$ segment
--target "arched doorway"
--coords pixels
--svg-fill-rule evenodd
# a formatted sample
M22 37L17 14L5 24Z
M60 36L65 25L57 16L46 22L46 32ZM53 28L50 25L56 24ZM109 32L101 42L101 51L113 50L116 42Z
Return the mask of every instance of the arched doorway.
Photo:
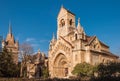
M61 54L57 54L59 55L55 58L54 63L54 67L53 68L54 72L54 76L57 77L61 78L69 76L68 75L68 64L67 59L65 55L60 53Z

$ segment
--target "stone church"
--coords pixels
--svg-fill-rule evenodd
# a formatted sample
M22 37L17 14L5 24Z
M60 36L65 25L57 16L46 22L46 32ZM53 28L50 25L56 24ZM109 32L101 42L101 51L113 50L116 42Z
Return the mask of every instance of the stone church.
M75 22L76 24L75 18L75 14L68 10L63 7L62 6L58 14L57 21L57 39L53 34L53 37L50 43L49 48L48 56L49 66L49 73L51 78L56 77L60 78L72 76L72 73L71 73L74 68L76 64L84 62L91 63L89 64L95 65L101 63L103 63L111 61L116 61L118 58L119 57L115 55L110 52L109 47L109 46L100 41L96 36L90 36L86 35L86 34L83 28L80 23L80 19L78 19L78 23L76 27Z
M18 41L15 41L14 36L12 32L12 27L10 23L9 24L9 31L7 35L6 40L3 40L2 43L2 48L6 47L8 50L8 51L12 52L13 62L16 64L18 64L18 57L19 45Z

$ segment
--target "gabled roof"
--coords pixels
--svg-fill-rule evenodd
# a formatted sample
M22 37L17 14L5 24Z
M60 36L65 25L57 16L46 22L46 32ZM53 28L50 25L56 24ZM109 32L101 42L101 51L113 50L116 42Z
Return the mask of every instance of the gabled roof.
M86 36L87 42L88 42L87 45L90 45L96 37L97 36Z
M71 11L66 9L67 8L62 7L67 10L67 12L73 14L71 15L75 15L75 14L71 12Z
M105 46L105 47L109 48L109 46L100 41L99 41L101 45Z
M91 44L96 37L97 36L87 36L86 34L86 41L85 39L86 43L87 41L86 46Z
M97 36L86 36L86 41L89 42L85 45L90 45L96 37ZM105 44L99 40L98 40L101 45L106 47L109 48L109 46Z
M118 56L108 51L102 50L99 51L91 50L92 52L96 52L106 55L112 56L118 58ZM86 36L86 40L87 44L85 45L90 45L94 40L96 37L97 36ZM101 45L106 47L109 48L109 46L108 46L102 42L98 40Z
M67 43L73 48L73 45L68 41L61 36L59 37L62 39Z
M120 57L108 51L102 50L101 51L102 53L107 54L111 56L113 56L118 58Z
M92 52L100 53L105 55L112 56L118 58L120 57L110 52L102 50L101 51L89 50Z
M73 14L70 10L68 10L62 6L61 7L61 8L58 14L58 17L62 9L69 13L70 13L75 16L74 12Z

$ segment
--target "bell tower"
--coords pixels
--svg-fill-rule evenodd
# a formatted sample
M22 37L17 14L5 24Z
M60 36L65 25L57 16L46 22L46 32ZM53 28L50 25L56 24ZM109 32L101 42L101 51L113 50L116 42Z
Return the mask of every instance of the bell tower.
M74 28L75 30L75 15L73 13L66 9L62 6L61 7L61 8L57 18L57 40L60 36L64 37L65 36L72 31L73 31Z

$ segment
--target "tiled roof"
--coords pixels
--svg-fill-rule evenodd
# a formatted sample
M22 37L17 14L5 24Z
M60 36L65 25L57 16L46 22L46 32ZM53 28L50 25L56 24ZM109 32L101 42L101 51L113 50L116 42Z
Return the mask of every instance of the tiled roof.
M67 12L72 14L75 15L74 13L73 13L69 10L64 7L63 7Z
M97 36L92 36L87 38L88 45L90 45L92 42L96 37Z
M118 57L118 56L110 52L103 50L101 50L102 53L107 54L111 56L113 56Z
M61 12L61 9L67 10L66 11L66 12L70 13L75 16L76 15L69 10L62 6L61 8L60 10ZM58 15L59 15L59 14L58 13ZM59 13L60 13L60 12L59 12Z
M109 46L108 46L102 42L100 41L99 41L101 45L102 45L109 48Z
M90 45L92 42L96 37L97 36L86 36L86 42L89 42L85 45ZM109 48L109 46L100 41L99 41L101 45L105 46L105 47Z
M118 56L110 52L103 50L99 51L91 50L89 51L99 53L106 55L112 56L118 58L120 58Z
M85 45L90 45L95 38L97 36L87 36L86 34L86 40L87 44Z

